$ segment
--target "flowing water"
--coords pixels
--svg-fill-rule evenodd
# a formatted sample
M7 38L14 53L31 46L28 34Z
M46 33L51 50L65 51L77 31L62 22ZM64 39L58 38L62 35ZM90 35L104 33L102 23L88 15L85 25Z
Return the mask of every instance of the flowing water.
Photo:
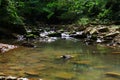
M35 80L39 79L46 80L120 80L120 78L118 77L116 77L106 76L105 73L110 72L112 72L120 74L120 51L119 49L115 49L109 48L105 46L99 45L90 45L88 46L83 43L84 42L73 40L57 40L55 41L50 43L42 42L38 42L36 43L37 47L36 48L32 48L20 47L18 49L12 50L4 54L1 54L0 57L0 75L2 74L16 76L20 76L30 78L35 78ZM64 58L60 57L64 55L69 55L74 56L70 59L62 59Z

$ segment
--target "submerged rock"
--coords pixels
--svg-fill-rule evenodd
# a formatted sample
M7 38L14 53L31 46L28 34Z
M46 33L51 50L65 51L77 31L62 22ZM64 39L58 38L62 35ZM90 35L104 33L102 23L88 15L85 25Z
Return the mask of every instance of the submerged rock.
M94 66L95 69L107 69L111 67L108 66Z
M31 76L38 76L40 74L38 72L32 71L28 71L24 73Z
M112 72L107 72L104 74L111 77L120 78L120 73Z
M71 80L76 76L74 74L66 72L59 72L54 74L56 78L59 78L61 80Z

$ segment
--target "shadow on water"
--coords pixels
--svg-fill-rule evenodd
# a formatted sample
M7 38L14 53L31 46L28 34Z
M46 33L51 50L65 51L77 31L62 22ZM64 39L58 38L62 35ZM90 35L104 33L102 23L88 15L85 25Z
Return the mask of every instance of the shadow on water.
M106 76L105 73L109 72L113 72L120 73L120 54L115 54L113 54L117 52L119 53L120 51L120 50L118 50L105 47L107 46L97 45L90 45L86 46L85 44L80 41L64 40L57 40L54 42L49 43L39 42L35 44L39 47L35 48L31 48L19 47L18 49L10 51L8 53L0 55L0 74L11 75L15 76L19 76L31 78L41 78L44 80L119 80L120 78ZM64 55L69 55L73 57L67 59L62 57L60 57Z

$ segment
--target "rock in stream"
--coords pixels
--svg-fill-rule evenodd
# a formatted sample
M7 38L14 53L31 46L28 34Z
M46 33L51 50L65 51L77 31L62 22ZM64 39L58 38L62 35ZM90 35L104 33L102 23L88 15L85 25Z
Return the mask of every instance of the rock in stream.
M3 53L8 52L8 51L13 49L18 48L18 46L6 44L0 43L0 53Z

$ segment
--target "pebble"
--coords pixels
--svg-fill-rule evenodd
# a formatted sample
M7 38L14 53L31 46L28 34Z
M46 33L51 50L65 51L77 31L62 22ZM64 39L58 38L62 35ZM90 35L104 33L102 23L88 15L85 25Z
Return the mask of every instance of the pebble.
M27 78L21 78L23 77L19 78L12 76L0 76L0 80L30 80Z
M7 79L5 80L17 80L17 77L9 76L5 78Z
M0 80L5 80L5 77L4 76L0 76Z
M105 75L113 77L120 78L120 73L112 72L106 72Z
M30 80L27 78L19 78L16 80Z

